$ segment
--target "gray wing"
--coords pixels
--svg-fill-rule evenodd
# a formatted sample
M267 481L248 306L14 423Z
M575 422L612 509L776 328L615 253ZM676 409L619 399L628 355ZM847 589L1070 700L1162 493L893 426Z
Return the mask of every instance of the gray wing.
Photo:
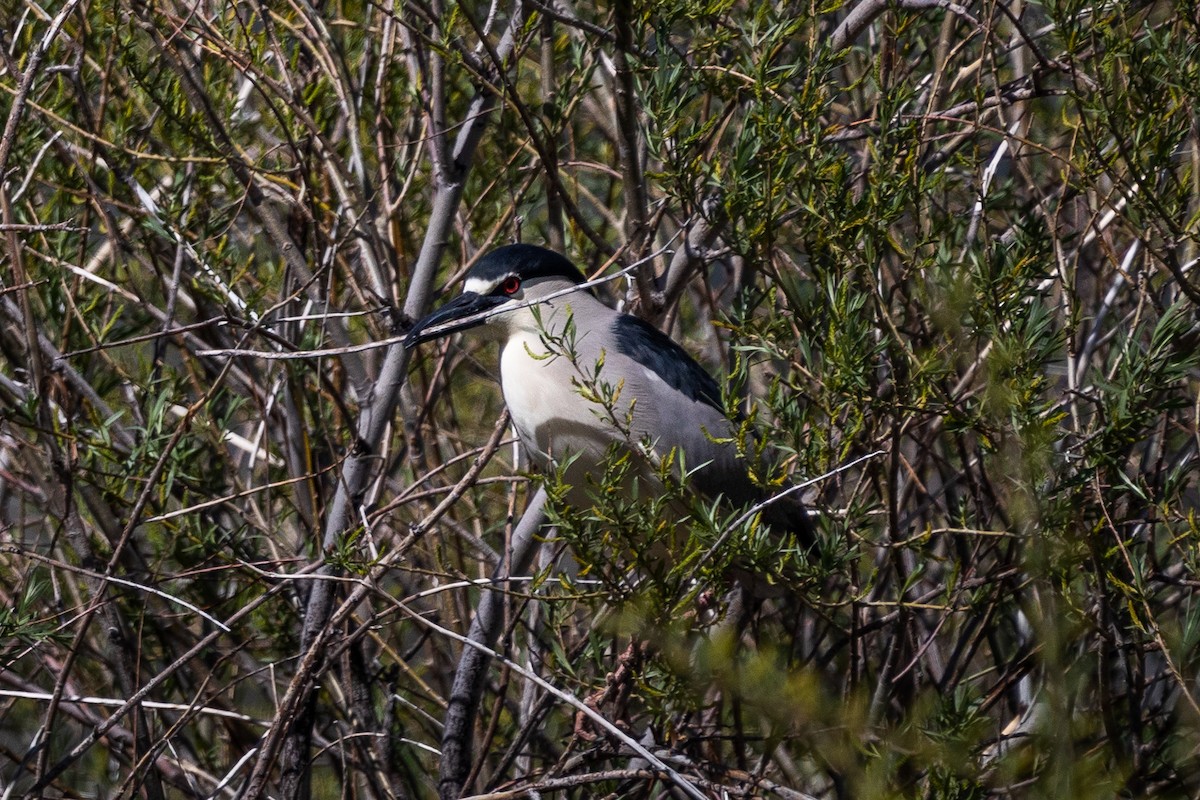
M648 382L639 382L634 395L653 404L654 409L638 408L637 412L655 420L646 428L660 432L659 447L664 451L676 446L685 453L688 470L705 463L693 476L693 483L700 492L710 497L722 495L736 505L749 505L763 501L767 494L749 478L745 462L739 457L734 443L712 441L736 435L736 429L725 414L720 388L714 378L674 341L657 329L631 315L619 315L613 323L613 332L619 353L659 377L673 392L654 391ZM812 541L811 523L806 510L794 494L769 504L764 511L764 519L773 527L792 531L807 543Z

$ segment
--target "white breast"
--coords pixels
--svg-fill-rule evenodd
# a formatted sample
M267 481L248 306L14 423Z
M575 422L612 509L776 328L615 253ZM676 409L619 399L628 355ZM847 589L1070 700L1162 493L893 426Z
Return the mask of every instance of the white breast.
M591 348L579 341L578 368L563 354L551 354L539 334L516 329L505 343L501 355L501 380L503 393L519 435L532 456L543 468L574 456L578 457L575 467L586 471L602 458L609 444L621 437L616 428L602 419L603 407L587 400L578 391L585 374L592 373L599 353L590 353Z
M546 424L552 415L551 406L559 404L546 396L556 392L551 376L544 374L546 363L534 357L547 355L538 334L518 330L506 341L501 352L501 382L504 398L520 437L533 458L545 466L549 459L548 442L542 444L536 440L535 432Z

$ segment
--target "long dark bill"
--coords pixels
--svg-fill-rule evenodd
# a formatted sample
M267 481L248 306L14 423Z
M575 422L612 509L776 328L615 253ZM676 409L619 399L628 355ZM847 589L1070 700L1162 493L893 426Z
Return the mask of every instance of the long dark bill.
M409 332L404 341L404 347L411 348L424 342L443 337L452 333L479 325L487 321L482 313L508 301L509 298L478 294L473 292L465 292L417 322Z

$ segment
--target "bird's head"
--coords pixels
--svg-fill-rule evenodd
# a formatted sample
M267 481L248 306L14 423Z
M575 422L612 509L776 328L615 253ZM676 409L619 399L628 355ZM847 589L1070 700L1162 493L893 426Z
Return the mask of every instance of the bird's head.
M565 257L551 250L529 244L513 244L493 250L478 261L466 275L463 293L415 323L403 342L406 348L479 325L496 324L507 327L510 312L525 309L561 291L586 282L583 274Z

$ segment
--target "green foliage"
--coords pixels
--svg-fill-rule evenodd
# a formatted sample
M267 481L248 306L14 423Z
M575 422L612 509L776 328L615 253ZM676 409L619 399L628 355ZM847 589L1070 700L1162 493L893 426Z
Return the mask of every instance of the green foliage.
M29 576L21 592L14 597L12 607L0 608L0 641L4 642L3 658L6 663L18 656L19 651L28 648L35 648L54 639L58 635L52 620L42 617L39 610L52 589L44 575L35 572Z
M6 691L0 783L14 792L163 797L223 794L262 774L261 796L286 794L289 779L263 747L303 729L310 706L284 709L290 687L311 680L313 745L298 760L318 795L436 797L447 703L467 636L485 597L502 597L502 629L469 742L479 770L466 794L513 790L552 796L667 796L663 782L635 772L626 747L525 676L525 668L605 715L711 796L910 797L1192 797L1199 791L1196 673L1200 666L1197 384L1200 376L1200 41L1194 9L1186 2L970 4L915 9L864 3L660 2L522 8L510 57L493 64L511 8L486 4L193 4L81 3L50 27L63 5L9 4L0 97L13 134L1 144L0 284L0 691ZM685 452L660 459L632 435L624 390L577 356L574 325L542 344L574 365L578 395L627 438L577 497L568 462L537 476L506 441L484 453L499 408L494 350L472 335L415 351L402 392L370 345L404 332L410 291L442 299L479 251L513 240L557 243L588 273L646 256L662 278L689 241L687 279L658 322L722 379L725 404L762 486L802 483L818 524L811 546L722 501L691 492ZM540 558L525 574L491 583L535 481L553 500ZM437 286L419 285L427 233L462 179ZM120 711L110 732L86 738L116 708L68 698L127 698L153 681L147 709ZM316 661L301 652L319 597L332 598ZM613 282L602 293L654 316L658 300ZM374 439L359 426L399 392L399 411Z

